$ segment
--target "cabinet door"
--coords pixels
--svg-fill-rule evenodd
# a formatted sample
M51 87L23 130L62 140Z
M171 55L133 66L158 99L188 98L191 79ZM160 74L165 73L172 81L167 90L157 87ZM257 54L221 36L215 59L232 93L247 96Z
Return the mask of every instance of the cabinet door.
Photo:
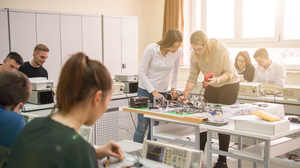
M22 57L24 61L24 62L32 60L34 47L36 46L36 30L35 13L27 12L16 11L10 10L9 13L10 33L11 47L11 51L13 51L19 53Z
M103 52L104 50L103 60L104 64L108 69L112 78L116 75L122 74L121 65L122 61L121 60L122 49L121 42L121 18L117 17L103 16L103 47L104 45Z
M102 34L101 17L99 16L82 16L82 30L83 48L83 52L87 55L88 55L90 59L94 59L99 61L102 62Z
M5 59L9 52L9 42L8 25L7 10L2 8L0 8L0 64L2 64L3 59Z
M61 39L62 67L66 61L70 58L70 56L78 52L82 52L82 37L81 32L82 34L81 21L81 16L77 15L60 15L61 19Z
M133 18L129 17L131 18L122 18L122 64L126 65L127 66L122 68L122 74L125 75L137 75L138 73L138 18L134 17Z
M60 32L59 17L58 13L56 14L48 14L36 13L37 37L37 43L41 43L46 45L49 49L49 56L45 64L44 65L45 69L47 69L49 78L49 80L54 80L55 86L57 86L59 76L61 68L61 60L60 39Z

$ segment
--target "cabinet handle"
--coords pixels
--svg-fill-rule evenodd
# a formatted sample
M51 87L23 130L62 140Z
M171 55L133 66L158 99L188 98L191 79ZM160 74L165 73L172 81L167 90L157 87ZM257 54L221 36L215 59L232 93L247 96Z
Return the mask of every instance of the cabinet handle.
M122 68L126 69L124 68L126 68L126 64L122 64Z

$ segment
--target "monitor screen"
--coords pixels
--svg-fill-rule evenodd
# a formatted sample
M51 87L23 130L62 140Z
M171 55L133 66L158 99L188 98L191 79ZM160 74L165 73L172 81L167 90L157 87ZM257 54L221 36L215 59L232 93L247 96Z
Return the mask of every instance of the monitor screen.
M163 161L163 156L165 148L163 147L151 144L148 144L147 155L146 153L146 158L154 161L161 162Z

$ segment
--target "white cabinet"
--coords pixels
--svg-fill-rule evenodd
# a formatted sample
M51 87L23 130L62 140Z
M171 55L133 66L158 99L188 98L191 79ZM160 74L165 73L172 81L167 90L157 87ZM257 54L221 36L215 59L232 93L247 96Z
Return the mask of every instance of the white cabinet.
M0 64L4 63L2 62L8 54L9 52L9 38L8 27L8 23L7 10L2 8L0 8Z
M19 53L22 57L24 61L24 62L32 60L33 56L33 51L36 44L36 28L35 13L31 12L27 12L23 11L9 9L9 15L10 33L11 51L13 51Z
M101 16L82 16L82 35L83 47L83 51L90 59L94 59L99 61L102 62L102 20Z
M127 18L122 18L122 65L126 67L122 69L122 74L125 75L137 75L138 71L138 21L137 17Z
M61 68L61 64L60 35L60 30L59 13L36 13L37 41L38 44L41 43L46 45L49 49L49 55L47 60L45 64L43 65L48 72L48 77L50 80L54 80L55 86L57 86L58 81Z
M55 85L57 85L60 71L61 69L61 58L60 35L60 30L59 13L51 12L31 11L21 10L17 10L9 9L10 30L11 50L19 53L23 57L24 62L32 60L33 56L34 48L37 44L41 43L46 45L49 49L49 56L46 62L43 66L47 70L49 79L54 81Z
M103 60L104 64L107 68L109 71L112 78L116 75L121 74L122 70L122 55L121 57L122 52L121 27L122 19L119 17L103 16Z
M62 65L69 59L71 55L76 53L78 52L82 52L82 33L81 20L81 16L79 15L72 15L62 14L60 15L61 21L61 39L62 61Z
M62 66L70 56L78 52L84 52L90 59L94 59L102 62L102 35L101 16L86 15L66 14L61 14L61 30L62 62Z
M137 17L130 17L112 16L108 16L104 15L103 18L103 60L104 64L108 69L113 79L115 75L124 74L130 75L137 74L138 70L138 21Z

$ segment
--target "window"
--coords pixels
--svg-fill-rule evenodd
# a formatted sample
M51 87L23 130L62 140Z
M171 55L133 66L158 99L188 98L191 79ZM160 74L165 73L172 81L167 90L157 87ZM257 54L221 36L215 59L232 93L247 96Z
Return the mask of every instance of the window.
M300 30L300 0L191 0L191 20L190 29L191 33L197 30L202 30L207 33L208 37L213 38L220 38L226 44L230 51L233 60L238 52L242 50L247 50L252 58L255 51L259 48L265 47L269 52L271 59L278 61L285 65L297 65L296 69L300 70ZM252 63L255 63L254 58Z
M284 17L284 40L291 40L300 39L300 1L298 0L285 0Z

